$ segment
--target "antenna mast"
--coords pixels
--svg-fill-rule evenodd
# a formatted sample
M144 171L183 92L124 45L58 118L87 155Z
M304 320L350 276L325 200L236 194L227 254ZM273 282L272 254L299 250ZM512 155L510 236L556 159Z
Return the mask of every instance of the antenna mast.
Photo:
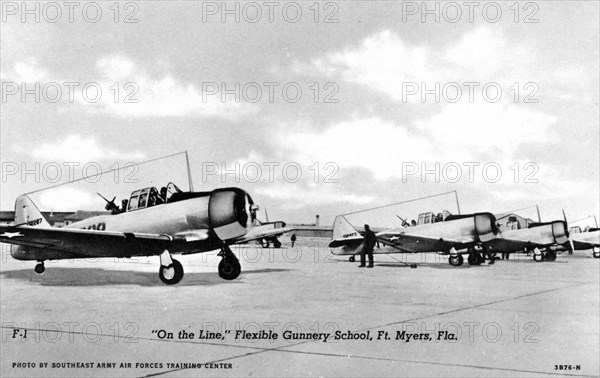
M185 154L187 169L189 185L189 188L190 192L193 192L193 184L192 179L190 166L189 161L188 152L186 149Z

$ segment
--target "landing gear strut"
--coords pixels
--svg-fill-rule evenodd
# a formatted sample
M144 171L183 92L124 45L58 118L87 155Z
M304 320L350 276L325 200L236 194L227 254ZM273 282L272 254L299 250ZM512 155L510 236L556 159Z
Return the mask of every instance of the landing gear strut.
M226 244L218 255L224 257L219 264L218 268L219 276L226 280L234 280L240 275L241 271L241 267L239 261L228 246Z
M162 282L168 285L172 285L176 284L182 280L184 273L182 265L176 260L171 258L169 251L165 250L160 256L161 265L159 269L159 276Z
M464 263L464 259L462 255L457 253L456 248L452 247L449 252L450 252L449 263L453 266L460 266Z
M45 270L44 262L42 261L41 261L35 266L34 271L38 274L43 274Z

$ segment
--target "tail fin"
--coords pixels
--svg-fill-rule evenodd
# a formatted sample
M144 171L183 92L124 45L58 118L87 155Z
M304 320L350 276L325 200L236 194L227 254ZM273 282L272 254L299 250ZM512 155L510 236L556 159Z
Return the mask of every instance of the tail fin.
M40 211L30 198L26 195L21 195L16 199L15 204L15 225L40 226L47 227L51 227Z
M363 237L347 220L344 216L337 216L334 221L333 230L333 238L329 245L330 248L334 248L349 244L355 243L363 241Z

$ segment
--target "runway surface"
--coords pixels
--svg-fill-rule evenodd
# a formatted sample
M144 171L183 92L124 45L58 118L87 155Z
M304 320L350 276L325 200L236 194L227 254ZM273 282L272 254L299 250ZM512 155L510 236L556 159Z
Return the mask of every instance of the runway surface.
M216 253L176 257L183 265L186 273L180 284L166 287L158 278L158 257L136 259L47 262L44 276L33 273L34 262L17 262L9 256L9 246L2 245L0 288L2 335L0 376L371 376L599 376L600 260L591 258L591 251L576 251L574 255L560 254L555 262L536 262L524 255L492 265L451 267L445 258L435 255L376 255L375 269L360 269L344 257L334 257L325 246L327 239L299 238L296 248L262 249L252 246L233 250L240 257L243 273L236 281L225 281L218 277ZM327 340L283 339L292 334L306 336L313 333L329 335ZM199 330L222 333L222 339L198 339ZM363 336L372 340L333 340L337 331L342 335ZM256 335L260 339L236 339L236 330ZM398 260L418 263L418 269L412 269ZM195 334L193 338L180 338L182 331Z

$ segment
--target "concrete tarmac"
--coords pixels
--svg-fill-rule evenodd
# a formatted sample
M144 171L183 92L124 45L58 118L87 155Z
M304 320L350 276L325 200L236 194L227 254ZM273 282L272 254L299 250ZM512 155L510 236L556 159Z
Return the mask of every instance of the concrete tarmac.
M376 255L375 269L359 268L346 257L334 257L325 246L328 239L298 237L296 248L263 249L253 245L233 248L241 261L242 275L232 282L218 277L216 253L175 256L184 266L185 276L177 286L166 286L158 279L158 257L123 260L108 259L48 262L43 276L33 273L34 262L18 262L9 256L9 246L2 245L2 263L0 267L0 318L2 326L0 377L27 376L168 376L521 376L600 376L600 323L600 259L593 259L591 251L576 251L574 255L560 254L555 262L536 262L521 254L491 265L451 267L446 258L434 254L404 255ZM213 339L199 339L199 332L212 332ZM418 263L416 270L404 263Z

